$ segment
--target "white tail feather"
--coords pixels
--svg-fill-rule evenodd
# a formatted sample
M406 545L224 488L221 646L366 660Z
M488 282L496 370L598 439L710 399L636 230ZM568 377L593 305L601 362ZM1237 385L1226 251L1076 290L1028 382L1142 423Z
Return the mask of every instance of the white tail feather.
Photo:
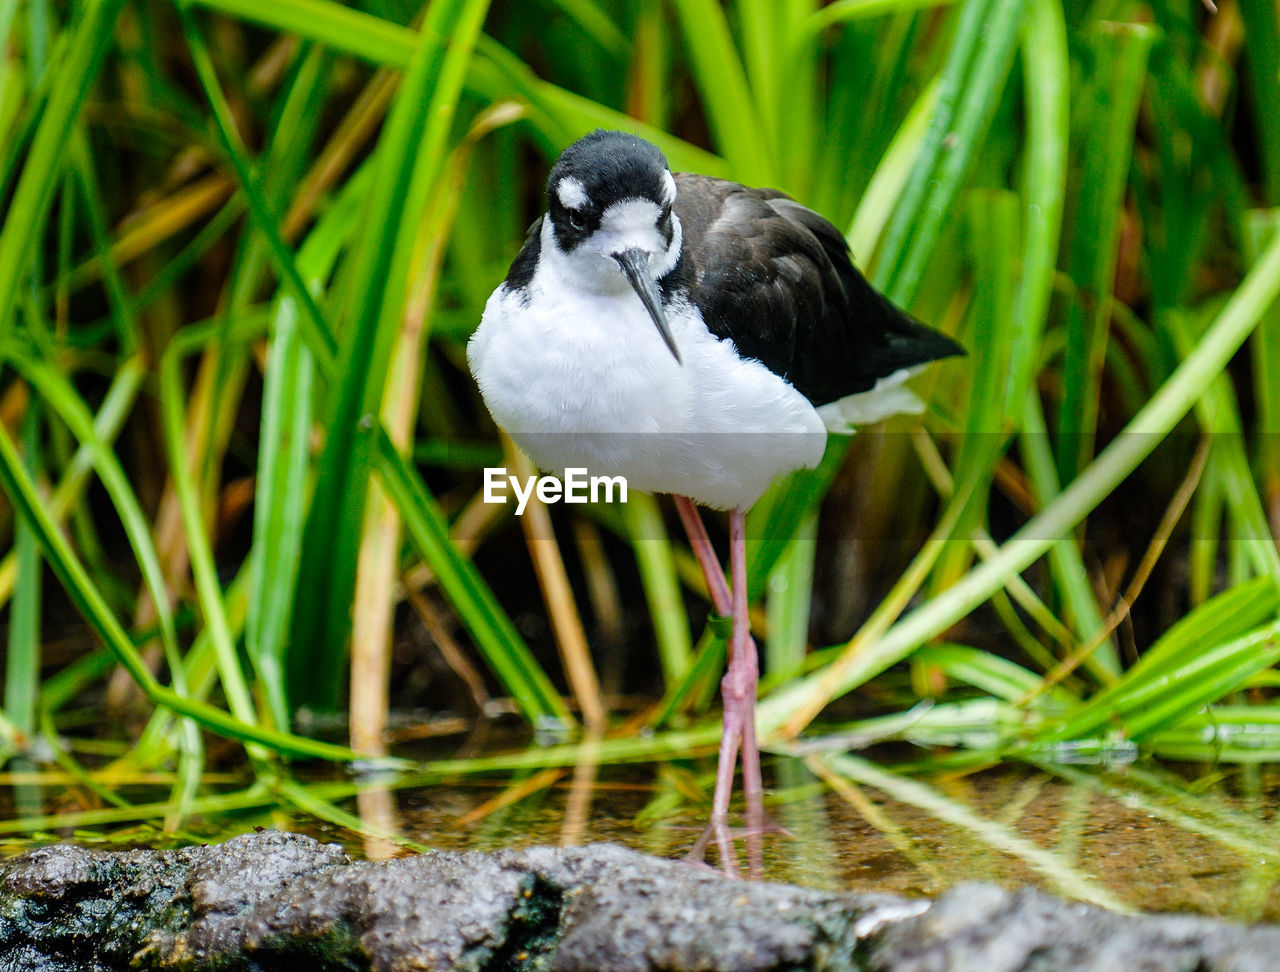
M854 427L876 423L896 414L921 414L926 405L905 383L925 366L900 369L877 381L872 389L850 395L820 407L817 411L829 431L848 434L854 431Z

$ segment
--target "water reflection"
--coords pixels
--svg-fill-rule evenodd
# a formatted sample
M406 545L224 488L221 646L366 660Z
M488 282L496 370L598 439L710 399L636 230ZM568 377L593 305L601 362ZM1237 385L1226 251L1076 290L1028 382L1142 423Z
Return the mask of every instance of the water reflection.
M983 880L1008 886L1029 885L1126 909L1197 912L1244 921L1280 921L1280 846L1274 812L1280 772L1272 766L1228 767L1203 776L1142 761L1127 767L1056 765L942 769L933 764L912 773L850 754L810 754L803 758L769 758L770 812L791 834L766 837L766 877L822 889L934 895L962 880ZM373 824L364 835L278 805L269 793L240 801L224 796L218 810L194 817L176 840L218 840L258 825L296 830L343 843L354 856L380 857L405 852L404 845L454 850L613 841L653 854L678 858L689 848L705 823L713 762L701 757L660 762L532 768L515 774L433 776L424 786L393 778L359 784L332 779L310 783L307 790L336 809L329 819L348 822L357 812ZM63 827L44 836L112 846L171 845L174 839L130 821L112 831L110 809L84 812L76 826L93 826L93 833ZM0 852L13 853L31 844L12 803L0 809ZM17 780L0 780L0 799L14 799ZM149 794L141 786L130 795L145 804ZM164 789L156 786L156 806L162 806Z
M1195 794L1195 782L1148 764L1115 771L1075 767L1007 767L915 777L893 774L909 786L889 792L864 782L819 777L803 759L775 758L770 763L772 782L770 811L792 836L767 838L766 876L817 888L933 895L964 879L1039 886L1058 893L1140 910L1197 912L1249 921L1280 920L1280 851L1267 795L1280 781L1270 769L1230 773ZM695 777L687 765L601 767L588 798L570 773L532 772L517 782L477 781L399 794L404 835L433 846L458 850L611 840L658 855L680 856L705 823L705 779Z

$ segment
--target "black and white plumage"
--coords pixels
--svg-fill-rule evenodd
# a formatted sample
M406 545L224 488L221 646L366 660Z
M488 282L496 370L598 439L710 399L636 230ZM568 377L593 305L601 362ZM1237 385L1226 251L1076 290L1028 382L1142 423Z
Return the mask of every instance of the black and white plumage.
M852 264L845 239L830 222L781 193L698 175L672 175L658 148L629 134L596 131L567 148L547 180L548 212L534 224L506 279L493 294L467 350L470 364L490 413L540 467L553 471L583 466L593 475L626 476L630 488L674 494L718 611L736 618L725 682L725 727L712 819L723 862L729 853L725 822L738 746L742 751L749 824L758 832L763 823L758 754L754 737L755 657L746 614L744 513L778 476L819 463L829 432L924 408L903 382L915 367L962 351L956 343L913 320L872 288ZM734 601L691 502L731 511L730 524Z
M791 384L815 406L823 406L851 395L871 391L880 379L961 350L953 341L917 323L878 293L852 264L847 241L829 221L775 189L751 189L730 181L683 173L675 178L678 191L676 211L684 228L683 258L662 282L663 293L687 293L713 335L733 342L740 355L756 359ZM833 409L828 427L844 431L848 425Z
M631 488L682 494L718 509L750 506L773 480L792 469L817 465L827 434L923 407L903 383L912 367L961 351L955 343L909 318L876 292L853 266L843 236L824 218L779 193L697 175L671 175L661 152L645 141L622 133L595 132L564 151L548 181L549 212L535 223L505 282L493 293L467 353L490 412L541 467L555 471L578 465L600 474L626 475ZM656 308L637 298L636 286L654 288ZM629 271L618 259L629 252L634 258Z

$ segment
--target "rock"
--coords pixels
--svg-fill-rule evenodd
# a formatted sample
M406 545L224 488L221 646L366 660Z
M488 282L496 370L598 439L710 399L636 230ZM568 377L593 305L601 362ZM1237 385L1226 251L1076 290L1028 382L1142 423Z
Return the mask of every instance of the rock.
M884 927L866 946L868 972L1013 972L1017 970L1088 970L1092 972L1257 972L1280 967L1280 926L1244 927L1202 917L1181 915L1127 916L1063 899L1032 889L1010 891L989 885L963 884L948 891L923 914Z
M0 972L125 969L284 969L592 970L887 970L918 972L1117 969L1258 970L1273 968L1280 951L1280 928L1246 928L1188 916L1121 916L1031 890L1009 891L986 885L961 885L934 902L879 895L830 894L784 885L728 880L712 870L653 858L612 845L482 853L433 853L381 862L351 861L340 848L295 835L262 831L210 846L168 851L102 852L64 845L36 850L0 864Z

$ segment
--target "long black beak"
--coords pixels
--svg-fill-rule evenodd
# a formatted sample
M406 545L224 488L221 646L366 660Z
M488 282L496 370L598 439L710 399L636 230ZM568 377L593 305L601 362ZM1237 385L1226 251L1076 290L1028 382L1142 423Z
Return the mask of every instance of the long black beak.
M678 363L683 362L662 308L658 289L649 267L647 254L641 248L632 248L613 255L630 284L641 300L663 339Z

